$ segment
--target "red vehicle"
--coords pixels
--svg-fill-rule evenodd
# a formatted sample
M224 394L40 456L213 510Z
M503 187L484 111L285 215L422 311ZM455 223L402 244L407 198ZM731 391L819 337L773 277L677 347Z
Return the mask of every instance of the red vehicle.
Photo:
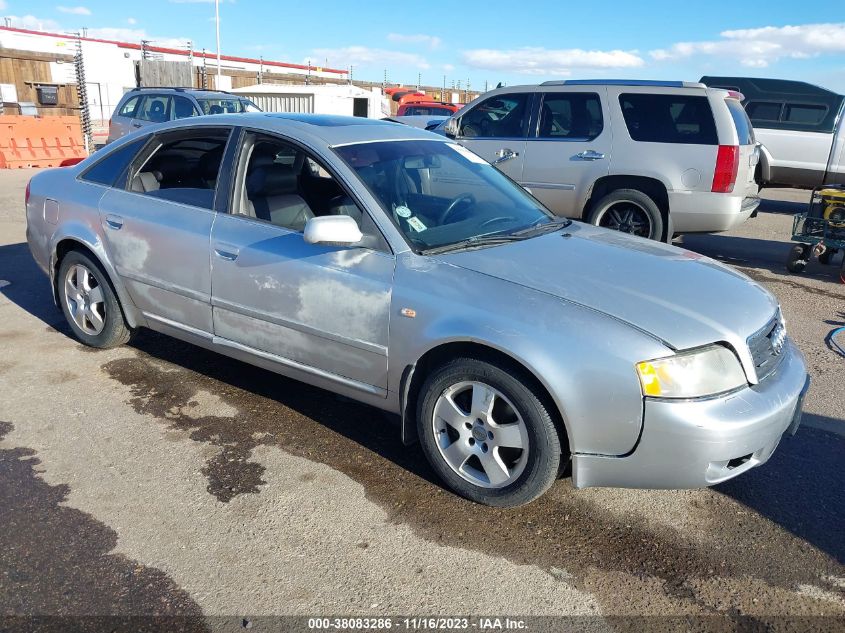
M422 115L449 116L458 110L459 106L451 103L430 101L412 101L400 105L397 111L397 116L403 116Z

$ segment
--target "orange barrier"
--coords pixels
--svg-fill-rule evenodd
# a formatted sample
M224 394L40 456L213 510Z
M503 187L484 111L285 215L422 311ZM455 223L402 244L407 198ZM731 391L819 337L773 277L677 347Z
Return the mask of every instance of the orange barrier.
M87 156L84 147L79 119L74 116L39 116L5 115L0 117L0 168L49 167L59 166L70 159L82 159Z

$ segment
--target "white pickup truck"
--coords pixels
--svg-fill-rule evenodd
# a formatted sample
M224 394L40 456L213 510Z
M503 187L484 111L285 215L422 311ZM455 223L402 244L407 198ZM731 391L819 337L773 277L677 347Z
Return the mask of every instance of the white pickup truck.
M760 185L782 185L806 188L835 183L845 184L845 125L842 120L844 97L826 89L803 82L790 80L704 76L700 81L709 86L738 91L744 95L742 103L753 125L756 141L761 144L757 180Z

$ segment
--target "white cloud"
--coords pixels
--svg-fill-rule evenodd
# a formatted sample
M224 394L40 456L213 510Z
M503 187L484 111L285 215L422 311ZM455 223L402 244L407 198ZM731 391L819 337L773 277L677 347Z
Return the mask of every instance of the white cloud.
M317 60L323 60L328 59L332 67L354 65L379 65L390 68L413 67L422 70L428 69L430 65L426 59L420 55L361 46L349 46L344 48L328 49L315 49L311 58L312 65L316 65Z
M6 0L0 0L0 10L5 10L7 7L8 6Z
M71 7L65 6L57 6L56 8L59 12L68 14L77 15L87 16L91 15L91 10L86 7L82 6L75 6Z
M409 34L389 33L387 39L392 42L416 44L421 44L427 46L432 49L434 49L440 46L442 42L440 37L424 34Z
M651 57L658 61L683 59L699 55L719 56L736 58L744 66L758 68L762 68L783 58L802 59L827 54L838 54L845 53L845 23L821 23L793 26L767 26L759 28L728 30L721 32L718 40L687 42L679 42L666 49L658 49L650 51Z
M645 63L636 51L611 50L607 51L574 49L548 49L540 47L524 47L516 49L475 49L462 52L462 58L465 64L475 68L530 75L549 75L568 76L573 68L586 68L599 69L640 67Z
M131 18L127 18L126 22L130 25L134 25L137 24L137 20L135 18L129 17Z

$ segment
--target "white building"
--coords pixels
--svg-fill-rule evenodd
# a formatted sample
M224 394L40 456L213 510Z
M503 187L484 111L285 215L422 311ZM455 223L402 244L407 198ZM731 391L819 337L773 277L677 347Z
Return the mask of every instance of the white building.
M390 115L390 103L378 86L368 90L352 85L303 85L257 84L250 86L236 89L232 92L246 96L265 112L297 112L357 116L379 119Z
M90 112L96 133L102 134L115 107L126 90L136 87L135 62L142 59L142 42L127 42L81 37ZM59 55L72 55L76 52L77 38L73 35L7 27L0 27L0 48ZM223 71L242 71L272 73L298 74L345 80L348 71L274 61L221 55L221 67ZM209 77L213 78L217 70L216 52L190 51L187 42L184 48L169 48L157 46L153 43L146 48L150 55L165 61L191 61L196 68L206 65ZM59 61L51 63L52 82L56 84L76 84L76 79L73 64ZM218 89L231 89L231 77L223 75Z

